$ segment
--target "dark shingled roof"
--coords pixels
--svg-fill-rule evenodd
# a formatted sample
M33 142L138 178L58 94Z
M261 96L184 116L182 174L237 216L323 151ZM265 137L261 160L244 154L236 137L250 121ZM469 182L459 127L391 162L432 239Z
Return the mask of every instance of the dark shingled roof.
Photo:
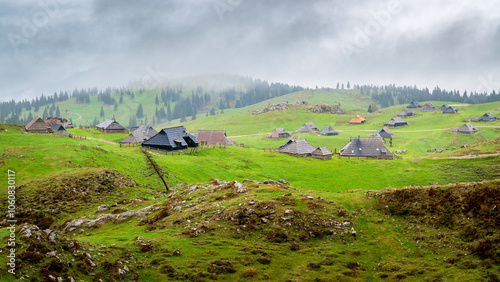
M108 119L97 125L96 124L96 128L104 130L126 130L126 128L114 120L112 119Z
M65 131L65 129L62 125L58 124L50 124L50 127L55 131L59 131L61 130Z
M417 114L412 110L407 109L402 112L397 115L403 117L410 116L414 116Z
M393 153L388 150L384 144L384 140L380 137L369 138L365 137L351 137L350 142L341 149L340 148L339 152L341 156L358 157L367 157L380 158L393 157Z
M473 125L469 123L465 124L460 127L459 127L457 131L460 133L467 133L469 134L478 131L478 129Z
M392 131L389 130L384 128L382 128L373 133L372 135L376 137L390 138L392 135L393 134Z
M478 119L478 121L482 121L487 122L496 120L496 117L490 113L486 113Z
M279 152L294 155L307 155L312 153L317 148L312 145L308 143L305 139L290 139L283 145L279 147Z
M436 107L433 105L431 104L433 103L426 103L423 107L422 105L421 111L436 111Z
M142 147L149 147L156 148L169 151L176 150L185 149L188 147L197 147L199 144L198 140L192 135L187 132L184 126L179 126L175 127L167 128L162 129L159 133L152 137L148 140L142 143Z
M447 108L443 110L443 113L452 114L456 113L458 111L452 106L448 106Z
M312 152L312 155L319 155L324 156L333 155L333 153L325 147L324 146L320 146L322 147L319 147Z
M319 133L319 134L324 135L330 136L331 135L338 135L339 133L332 128L330 127L332 126L328 126L326 127L322 130Z
M437 109L440 110L442 111L449 107L447 104L443 104L442 106Z
M120 143L141 143L147 140L157 134L157 133L159 133L150 126L146 125L142 125L138 127L137 127L135 131L134 131L129 135L120 141Z
M405 121L399 117L395 117L397 118L393 118L384 124L384 126L393 126L391 127L403 126L408 125L408 122Z
M407 108L418 108L423 107L418 103L420 102L410 102L408 106L407 104Z
M297 132L315 132L319 131L319 128L312 122L308 122L310 123L305 123L302 127L297 130Z
M215 145L220 144L232 146L234 146L234 143L228 139L224 130L200 130L193 134L196 138L201 144Z

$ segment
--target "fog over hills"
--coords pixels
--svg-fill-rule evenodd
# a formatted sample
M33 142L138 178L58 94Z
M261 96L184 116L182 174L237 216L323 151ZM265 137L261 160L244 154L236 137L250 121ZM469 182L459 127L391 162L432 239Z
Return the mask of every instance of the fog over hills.
M153 87L165 79L215 73L237 74L309 87L319 86L334 87L338 81L362 84L380 84L415 85L432 89L436 84L443 88L483 92L500 88L500 18L498 1L422 1L409 3L401 1L305 1L193 0L149 1L145 2L108 0L82 1L52 0L40 1L0 1L0 30L4 37L0 42L0 100L31 98L42 93L49 94L60 90L92 87L123 86L134 80L148 87Z

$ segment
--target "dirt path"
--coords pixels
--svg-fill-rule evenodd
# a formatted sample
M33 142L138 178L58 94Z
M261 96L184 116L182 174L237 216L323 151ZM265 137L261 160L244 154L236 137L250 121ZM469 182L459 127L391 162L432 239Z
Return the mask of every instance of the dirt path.
M89 137L87 137L87 139L99 141L104 142L109 144L118 145L118 143L107 140L95 138Z
M78 116L79 117L75 120L82 120L82 115L79 113L69 112L65 112L68 114L74 114Z
M462 156L447 156L441 157L435 156L431 158L435 159L440 159L444 158L449 159L469 159L486 157L493 156L498 156L500 155L500 151L497 151L497 153L487 154L466 155Z
M258 133L256 134L243 135L233 136L228 136L228 138L232 138L245 137L250 136L265 135L270 133Z

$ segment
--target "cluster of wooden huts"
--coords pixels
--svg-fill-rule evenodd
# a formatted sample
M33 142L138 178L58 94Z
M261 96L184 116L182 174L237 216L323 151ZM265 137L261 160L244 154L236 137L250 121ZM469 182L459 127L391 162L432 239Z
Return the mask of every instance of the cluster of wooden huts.
M74 128L71 122L64 118L56 118L52 117L44 119L40 118L39 116L35 116L34 118L25 125L26 132L31 133L51 133L58 132L62 134L68 136L72 135L66 131L66 128Z

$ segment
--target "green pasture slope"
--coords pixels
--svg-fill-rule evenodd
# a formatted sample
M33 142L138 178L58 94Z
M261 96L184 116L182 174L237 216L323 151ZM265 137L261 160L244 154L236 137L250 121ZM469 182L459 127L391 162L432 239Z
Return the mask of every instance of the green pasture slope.
M295 137L305 138L315 146L325 146L331 150L339 149L349 142L350 137L368 137L386 122L405 109L405 104L379 110L374 113L369 113L352 110L347 115L318 114L307 111L305 106L284 111L275 111L254 115L250 112L244 112L226 113L221 115L190 121L183 124L189 131L194 132L199 129L225 129L228 136L236 143L242 143L253 148L277 148L287 140L268 140L264 138L275 128L285 128L289 133L294 131L307 122L313 122L321 129L330 124L340 134L336 136L322 136L308 133L294 134ZM402 156L416 156L425 157L427 149L459 147L464 144L470 144L490 140L500 136L500 123L473 123L480 131L473 135L457 135L451 134L451 128L459 127L468 121L472 116L482 116L486 111L500 117L500 102L485 104L476 105L460 104L454 104L459 111L457 114L447 115L439 111L433 112L423 112L416 110L417 116L404 118L408 122L409 126L391 129L394 133L393 140L394 150L407 150L407 154ZM368 120L365 124L357 125L349 125L348 121L358 113ZM435 105L440 106L443 102L430 101Z
M407 219L404 211L398 212L380 205L367 191L385 193L384 188L495 180L500 178L500 156L465 159L446 158L479 153L494 153L500 150L498 123L484 124L476 122L480 132L471 136L451 135L449 129L464 124L463 120L489 112L500 117L500 103L477 105L456 105L460 112L455 115L417 112L419 116L406 119L411 126L394 129L394 149L408 149L399 160L379 160L334 158L326 161L288 156L261 150L280 146L285 140L261 140L275 128L283 127L289 131L297 130L303 123L313 122L320 128L329 125L341 133L337 136L318 136L314 134L299 134L315 146L326 146L332 150L341 148L353 136L365 136L381 127L383 123L403 110L405 106L396 106L368 114L355 107L346 107L355 103L344 100L339 103L353 114L346 115L316 114L307 112L304 107L294 110L253 115L245 109L183 123L192 132L201 129L226 129L229 137L250 147L213 148L199 151L194 155L175 155L152 152L156 162L168 172L167 182L173 194L166 198L160 179L146 169L144 158L139 148L122 148L96 139L118 142L127 134L107 134L94 130L69 129L70 133L95 139L72 139L58 135L22 133L20 126L0 124L0 183L6 183L8 170L15 170L18 196L30 197L39 194L52 195L47 183L64 190L67 181L90 179L104 170L113 169L118 173L135 181L137 186L124 188L112 194L90 194L85 202L75 204L71 197L59 200L78 209L57 213L50 202L36 206L37 222L49 213L53 219L49 229L56 229L68 221L85 216L90 219L97 218L96 208L103 204L111 204L123 199L139 199L110 210L119 213L121 208L134 211L147 206L160 207L142 221L110 222L98 227L76 232L60 232L60 239L78 241L83 251L90 253L97 266L88 268L81 257L68 252L60 245L53 246L64 260L76 259L72 266L59 273L65 280L68 275L87 281L100 277L107 279L116 271L115 262L127 263L132 274L141 281L204 280L242 281L264 279L272 281L289 279L302 280L328 279L332 281L381 280L459 280L464 281L498 279L499 269L497 258L481 258L471 253L469 246L478 246L480 238L496 238L493 233L479 233L478 238L468 241L451 225L436 228ZM250 207L247 201L275 201L288 193L292 199L274 207L279 217L288 217L284 210L289 209L309 221L325 217L350 221L358 233L357 238L350 235L320 236L290 232L287 236L260 222L235 224L229 220L211 224L204 234L193 237L190 222L204 222L228 208L237 208L240 204ZM197 183L202 187L213 178L226 181L250 179L257 181L284 179L291 184L289 188L247 183L248 193L239 195L227 191L211 192L203 189L190 192L190 185ZM39 269L57 270L48 257L37 261L25 261L17 273L43 280L44 272ZM6 274L6 258L3 254L0 258L1 281L14 281L15 277ZM356 113L364 115L368 122L362 125L347 125L347 121ZM180 213L171 209L183 200L195 202L197 206L184 207ZM19 238L25 244L19 247L19 253L26 255L31 242ZM442 154L426 152L427 148L450 148ZM137 235L150 244L152 251L137 242ZM3 243L9 231L2 227L0 234ZM0 198L5 199L8 191L1 185ZM330 97L327 92L318 91L312 95L321 96ZM433 187L444 192L454 186ZM286 228L286 220L280 220L276 226ZM465 143L469 144L468 148L450 150ZM161 221L161 209L166 209L167 217ZM498 190L498 180L487 184ZM177 248L182 252L180 256L172 255ZM115 243L115 248L103 248L100 244L110 246ZM242 212L235 216L243 221ZM2 254L8 251L2 243Z

